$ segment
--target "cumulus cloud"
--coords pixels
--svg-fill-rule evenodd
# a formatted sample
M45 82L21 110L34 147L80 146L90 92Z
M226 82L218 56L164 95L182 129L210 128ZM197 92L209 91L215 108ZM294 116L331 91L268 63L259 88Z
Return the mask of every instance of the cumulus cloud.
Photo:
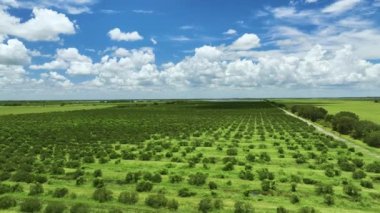
M23 67L19 65L6 65L0 64L0 88L6 87L10 87L10 86L24 83L26 73Z
M361 0L337 0L337 1L330 5L326 7L321 11L325 13L339 14L350 10L355 7L355 6L361 2Z
M156 39L155 38L151 38L150 40L152 43L152 44L156 45L158 43Z
M26 48L22 42L17 39L10 39L5 43L0 43L0 64L7 65L21 65L28 64L31 60L31 59L28 53L28 49Z
M75 34L75 27L73 22L71 22L67 16L61 13L48 9L44 9L34 8L32 11L32 18L24 22L21 22L21 19L11 15L4 9L0 9L0 34L10 35L25 39L31 41L55 41L59 40L59 35L64 34Z
M230 45L230 48L234 50L247 50L255 48L260 46L260 41L259 37L255 34L251 33L246 33L243 35Z
M66 49L58 49L56 54L55 56L55 60L45 63L41 65L34 65L30 66L31 69L48 70L64 70L70 75L87 75L91 74L95 71L92 66L92 59L79 53L78 49L74 48L68 48Z
M52 72L43 73L41 74L41 78L45 84L46 84L53 87L57 87L69 88L73 86L73 83L68 79L64 76L58 73L59 72L50 71Z
M113 40L120 41L135 41L142 40L143 38L137 31L129 32L125 32L127 33L122 32L119 28L114 28L108 32L108 36Z

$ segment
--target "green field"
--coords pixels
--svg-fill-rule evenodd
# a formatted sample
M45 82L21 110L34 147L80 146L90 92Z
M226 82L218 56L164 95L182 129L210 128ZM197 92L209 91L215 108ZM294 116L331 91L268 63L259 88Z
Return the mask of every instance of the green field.
M68 111L79 110L83 110L96 109L110 107L115 106L114 104L98 103L81 103L79 104L67 104L62 106L59 104L38 105L36 104L32 105L12 106L1 106L0 104L0 115L15 114L21 114L36 113L57 112Z
M347 111L355 113L363 120L368 120L380 124L380 103L376 103L372 100L358 99L279 99L275 102L283 103L289 105L308 104L316 106L322 107L327 110L329 114L334 114L341 111Z
M291 212L312 212L311 208L319 212L380 212L380 163L374 163L375 159L316 131L312 127L265 102L230 102L183 101L151 104L119 104L114 107L89 110L0 116L0 202L4 196L17 202L0 212L19 212L27 199L34 198L42 205L41 210L50 205L64 204L66 213L76 204L84 204L89 212L199 212L199 205L202 200L204 212L253 212L276 212L280 206ZM139 196L137 202L126 204L119 201L119 195L123 192L136 192ZM101 201L94 199L95 190L107 192L99 195ZM236 211L236 205L240 201L245 211ZM36 192L36 183L40 183L44 189ZM68 192L59 196L59 190Z

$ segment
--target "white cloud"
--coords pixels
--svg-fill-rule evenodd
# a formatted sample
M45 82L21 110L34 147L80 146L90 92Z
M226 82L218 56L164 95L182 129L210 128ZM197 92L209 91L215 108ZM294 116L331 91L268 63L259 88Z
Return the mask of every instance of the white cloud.
M246 33L239 38L231 45L230 46L231 49L236 50L247 50L261 46L260 45L260 41L259 37L255 34L250 33Z
M26 73L23 67L18 65L6 65L0 64L0 88L4 88L9 87L13 85L22 84L25 80L25 75Z
M28 53L28 49L26 48L22 42L17 39L10 39L5 43L0 43L0 64L7 65L21 65L28 64L31 60L31 59Z
M22 8L30 9L37 8L52 8L65 11L66 12L70 14L74 14L89 13L91 12L90 6L96 3L97 0L56 0L52 1L44 0L1 0L0 5L3 5L7 7Z
M214 60L218 59L222 54L222 51L215 47L206 45L205 46L198 48L195 49L195 57L203 59Z
M155 45L158 43L156 39L152 38L149 40Z
M189 25L184 25L179 28L182 30L190 30L195 29L195 26Z
M24 22L21 22L21 19L10 15L6 10L0 9L0 34L10 35L22 38L31 41L54 41L59 40L59 34L74 34L75 30L74 23L69 20L65 15L49 9L42 9L34 8L32 12L32 18Z
M145 14L152 14L155 12L152 10L144 10L138 9L140 10L133 10L134 13Z
M315 3L319 0L305 0L306 3Z
M222 34L227 35L236 35L237 33L237 31L233 29L228 29L227 31Z
M174 36L170 37L170 40L175 41L182 41L180 42L185 41L190 41L191 39L189 37L182 35L178 36Z
M68 79L64 76L60 74L57 72L52 71L50 72L41 74L41 78L45 84L46 84L53 87L62 87L66 89L67 89L73 86L74 84Z
M94 73L95 71L93 68L92 60L88 57L80 54L78 50L75 48L68 48L66 49L58 49L54 60L50 62L45 63L41 65L34 65L30 66L31 69L48 70L64 70L70 75L89 75Z
M125 32L127 33L122 32L119 28L114 28L108 32L108 36L113 40L120 41L135 41L142 40L143 38L137 31L129 32Z
M361 2L361 0L337 0L337 1L330 5L326 7L322 10L323 13L327 13L338 14L351 10L353 8Z

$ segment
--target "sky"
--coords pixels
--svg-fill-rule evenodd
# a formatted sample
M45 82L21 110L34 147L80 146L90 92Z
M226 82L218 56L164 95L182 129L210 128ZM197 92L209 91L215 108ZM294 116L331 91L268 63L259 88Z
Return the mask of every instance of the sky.
M47 99L125 99L198 98L259 98L282 97L337 97L380 96L380 0L198 0L0 0L0 100Z

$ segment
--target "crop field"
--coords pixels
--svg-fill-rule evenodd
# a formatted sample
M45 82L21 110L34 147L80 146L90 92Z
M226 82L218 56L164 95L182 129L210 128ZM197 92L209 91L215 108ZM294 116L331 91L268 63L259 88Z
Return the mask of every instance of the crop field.
M366 120L372 121L376 123L380 124L380 103L375 103L372 99L361 99L286 99L276 100L276 102L282 103L288 105L304 104L317 106L322 107L327 110L329 114L333 114L337 113L341 111L347 111L352 112L360 116L361 119Z
M18 212L26 206L40 205L41 212L50 208L61 209L53 212L245 212L358 212L380 212L380 162L372 156L368 156L345 144L320 133L302 121L287 114L265 101L242 102L174 101L151 104L121 104L108 108L76 111L33 114L5 115L0 116L0 206L0 212ZM10 204L3 208L6 199Z

